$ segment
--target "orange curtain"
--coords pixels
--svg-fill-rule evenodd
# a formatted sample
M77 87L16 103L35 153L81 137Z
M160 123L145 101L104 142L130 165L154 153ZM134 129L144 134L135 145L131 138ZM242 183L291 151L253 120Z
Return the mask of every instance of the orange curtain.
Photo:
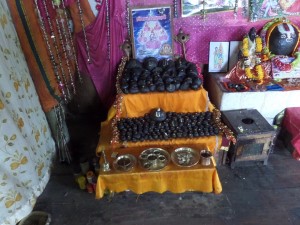
M37 16L34 0L11 0L7 1L18 36L20 40L21 46L28 64L40 101L44 111L47 112L57 105L62 96L58 86L58 84L49 55L47 47L43 37L43 33L40 27L39 20ZM55 18L52 18L52 25L57 38L59 35L55 23ZM74 75L75 72L74 61L70 61L71 74ZM64 60L63 64L63 68L68 74L68 69ZM51 49L55 52L53 44L51 43ZM62 52L60 44L58 42L59 51ZM68 81L71 78L67 77ZM49 38L50 41L50 33Z

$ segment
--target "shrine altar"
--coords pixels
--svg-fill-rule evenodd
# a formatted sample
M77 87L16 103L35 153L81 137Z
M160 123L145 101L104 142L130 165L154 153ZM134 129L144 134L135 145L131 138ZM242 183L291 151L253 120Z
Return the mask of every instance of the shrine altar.
M226 74L214 73L216 74L210 73L205 78L206 88L209 94L210 101L221 111L229 110L244 109L254 109L258 110L263 117L271 124L273 123L273 120L276 115L285 109L289 107L300 107L300 90L294 90L272 91L258 91L236 92L230 92L225 89L220 82L220 81Z
M204 166L199 163L191 167L181 167L170 162L166 167L159 171L147 171L138 164L131 170L127 172L122 172L114 169L112 165L116 154L120 155L125 154L132 154L138 159L139 154L144 150L153 147L161 148L170 153L177 148L182 147L189 147L199 151L203 149L207 149L211 151L213 155L217 152L221 145L222 137L218 135L194 138L180 138L165 140L135 142L111 143L113 130L112 125L112 121L116 115L116 108L112 107L109 112L107 120L101 124L101 128L100 137L96 152L99 156L104 149L111 170L106 172L100 171L97 182L96 194L96 198L102 198L106 190L112 191L117 193L128 190L132 191L137 194L140 194L151 191L161 193L168 191L175 193L181 193L187 191L192 191L221 193L222 187L216 168L215 159L212 157L210 165ZM134 117L141 116L148 112L149 108L160 107L166 111L181 112L202 112L213 109L213 105L208 100L206 89L202 89L195 91L182 91L171 93L129 94L122 96L121 111L121 117ZM103 157L99 162L103 164Z

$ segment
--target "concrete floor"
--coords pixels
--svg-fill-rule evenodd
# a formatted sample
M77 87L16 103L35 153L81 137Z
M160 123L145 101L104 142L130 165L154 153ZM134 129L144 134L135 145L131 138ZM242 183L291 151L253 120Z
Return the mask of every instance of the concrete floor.
M223 187L223 192L218 195L210 193L189 192L180 194L166 193L162 194L154 193L147 193L140 195L135 194L130 191L116 194L112 199L107 196L100 200L96 200L93 194L80 190L73 178L73 172L70 165L58 164L54 167L51 178L45 190L38 199L34 210L46 211L51 214L52 220L51 225L112 225L116 224L129 225L152 225L156 224L201 225L300 225L300 162L293 159L290 153L279 140L270 156L268 165L264 166L259 162L249 165L231 169L227 166L219 166L218 171Z

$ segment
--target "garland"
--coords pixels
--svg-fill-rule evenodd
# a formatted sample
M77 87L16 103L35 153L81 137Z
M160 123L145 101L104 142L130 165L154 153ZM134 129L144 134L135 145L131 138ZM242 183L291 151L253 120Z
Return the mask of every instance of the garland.
M116 99L113 106L116 112L111 124L112 130L113 136L112 134L111 144L114 146L119 143L119 132L117 127L117 123L120 119L122 114L122 104L123 98L122 91L120 87L120 79L124 70L126 64L128 60L128 58L126 57L122 57L121 62L118 67L116 84L117 94Z
M283 60L281 59L288 58L288 56L276 56L272 57L272 61L277 68L281 71L290 71L298 67L299 67L300 63L300 52L297 52L294 54L295 58L292 62L283 62Z
M249 50L249 39L248 35L244 37L242 43L242 53L244 58L245 72L246 75L248 79L255 79L259 81L259 83L262 83L263 81L264 75L264 71L261 65L261 60L262 44L262 40L260 36L256 35L255 40L255 65L254 69L255 71L255 75L252 71L250 67Z
M214 123L216 124L220 131L222 131L227 140L231 141L234 144L236 144L236 140L237 141L234 135L234 134L230 128L221 121L221 113L213 104L214 108L212 112L213 115L212 115Z

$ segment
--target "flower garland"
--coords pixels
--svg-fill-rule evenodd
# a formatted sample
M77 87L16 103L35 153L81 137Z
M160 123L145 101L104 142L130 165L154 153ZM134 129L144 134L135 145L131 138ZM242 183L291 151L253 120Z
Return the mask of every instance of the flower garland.
M285 59L290 58L287 56L273 56L271 59L274 65L281 71L290 71L298 67L299 67L300 63L300 52L297 52L294 54L295 58L292 62L285 62L284 58Z
M255 40L255 67L254 67L256 75L255 73L254 75L250 67L249 50L249 39L248 35L244 37L242 43L242 53L244 58L245 72L246 75L248 79L255 79L259 81L259 83L262 83L263 81L264 75L264 71L261 65L261 60L262 44L262 40L260 36L256 35Z
M272 61L277 68L281 71L289 71L293 68L292 67L291 63L286 63L281 61L283 60L280 60L288 57L286 56L276 56L272 58Z

